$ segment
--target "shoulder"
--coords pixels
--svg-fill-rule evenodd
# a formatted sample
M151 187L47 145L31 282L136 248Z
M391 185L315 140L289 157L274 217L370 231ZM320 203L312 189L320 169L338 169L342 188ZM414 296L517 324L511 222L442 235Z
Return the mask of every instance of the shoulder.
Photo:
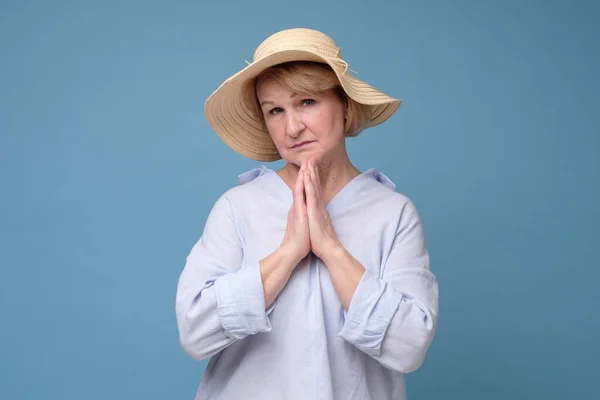
M245 172L237 176L239 184L227 190L223 195L231 201L240 201L238 200L246 201L248 197L258 193L266 191L271 186L270 178L272 178L273 171L264 166L262 166Z
M362 174L367 179L362 179L360 188L357 193L357 201L360 208L366 211L364 214L376 219L387 221L393 225L400 226L416 224L420 224L420 215L414 203L410 197L397 188L396 184L384 174L374 169L371 169Z
M411 199L405 194L398 190L396 184L387 176L383 173L374 169L370 169L363 173L364 178L361 190L359 190L359 194L371 199L375 202L381 205L387 205L396 208L403 208L407 206L413 206Z
M263 166L244 172L237 177L239 183L225 191L217 200L217 204L226 204L229 209L233 209L237 208L236 206L247 204L263 196L272 186L272 176L275 172Z
M371 217L375 216L381 221L385 221L386 226L390 227L389 233L395 237L400 233L422 235L422 223L420 215L412 199L407 195L397 190L396 186L386 175L374 170L370 170L365 173L369 179L364 179L364 192L369 198L366 204L369 204L370 209L365 214Z

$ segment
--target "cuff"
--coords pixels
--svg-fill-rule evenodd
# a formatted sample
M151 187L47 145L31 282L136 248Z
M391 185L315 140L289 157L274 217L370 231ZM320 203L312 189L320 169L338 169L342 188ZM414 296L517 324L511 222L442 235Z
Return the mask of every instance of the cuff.
M244 265L237 273L224 275L215 281L215 292L217 303L217 309L221 324L227 336L233 339L241 339L247 336L261 332L268 332L272 329L268 316L272 310L273 306L265 313L264 291L258 263Z
M352 298L341 330L338 335L370 356L379 356L383 339L392 319L398 308L401 298L402 297L384 282L366 270L358 285Z

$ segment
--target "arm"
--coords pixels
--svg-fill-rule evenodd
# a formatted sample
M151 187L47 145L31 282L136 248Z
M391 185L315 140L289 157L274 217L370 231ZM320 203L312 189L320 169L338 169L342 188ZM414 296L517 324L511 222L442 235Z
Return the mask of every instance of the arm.
M183 349L192 358L201 360L212 356L236 341L260 332L269 332L271 328L266 308L270 307L277 295L284 286L296 264L285 247L281 247L272 254L257 262L244 260L242 247L233 219L229 201L223 196L217 201L208 218L202 236L192 249L178 283L176 301L176 312L180 341Z
M389 249L376 273L366 269L344 249L332 226L325 204L322 200L318 172L312 159L307 167L311 173L305 176L306 198L312 250L327 266L333 285L343 305L347 310L344 323L339 334L344 339L389 368L401 372L415 371L422 363L434 335L437 323L438 297L438 285L435 276L430 272L428 251L425 246L421 221L413 204L409 201L404 204L398 225L392 239L384 246Z
M346 311L349 309L352 298L365 272L365 268L340 244L336 245L329 252L324 254L322 261L327 267L333 285L342 305Z
M292 204L288 213L286 232L283 241L278 250L261 261L260 266L262 277L262 281L265 288L265 299L267 305L271 304L285 285L289 279L293 270L303 258L307 255L310 250L310 244L309 231L306 206L304 202L304 183L303 176L304 168L300 169L293 190L293 199Z
M438 284L434 275L430 272L429 255L425 245L421 222L413 203L406 204L389 254L382 269L383 273L381 277L364 268L343 248L335 252L325 261L339 296L347 311L345 320L339 335L352 344L390 369L405 373L414 371L423 363L426 353L433 339L437 324L438 304Z
M264 295L266 308L271 306L283 288L287 283L295 267L302 260L293 257L292 253L287 247L281 246L273 253L261 260L259 264L260 268L262 282L264 289Z

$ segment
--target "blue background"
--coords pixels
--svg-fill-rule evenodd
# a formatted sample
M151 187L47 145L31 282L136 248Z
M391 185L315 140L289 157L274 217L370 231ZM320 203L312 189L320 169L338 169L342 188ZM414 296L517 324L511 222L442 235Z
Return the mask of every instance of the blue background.
M221 193L237 183L237 174L259 165L232 152L210 129L203 117L203 101L224 79L246 65L258 43L277 30L293 27L319 28L334 38L357 76L405 102L392 120L350 141L351 158L361 170L374 167L387 174L416 204L422 216L434 269L441 286L439 330L423 368L407 376L410 399L590 399L598 382L599 278L600 131L598 122L600 7L596 1L429 1L296 2L106 1L1 1L0 12L0 399L192 399L206 364L188 359L179 347L174 311L175 287L189 250L199 237L210 208Z

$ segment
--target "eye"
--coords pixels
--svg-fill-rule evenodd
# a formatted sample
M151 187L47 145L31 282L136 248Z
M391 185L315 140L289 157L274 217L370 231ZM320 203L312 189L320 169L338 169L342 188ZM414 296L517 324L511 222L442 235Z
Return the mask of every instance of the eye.
M276 115L283 111L281 108L277 107L274 108L269 111L269 114L274 115Z
M304 99L304 101L303 99L301 103L302 105L303 106L310 106L314 104L316 102L312 99Z

